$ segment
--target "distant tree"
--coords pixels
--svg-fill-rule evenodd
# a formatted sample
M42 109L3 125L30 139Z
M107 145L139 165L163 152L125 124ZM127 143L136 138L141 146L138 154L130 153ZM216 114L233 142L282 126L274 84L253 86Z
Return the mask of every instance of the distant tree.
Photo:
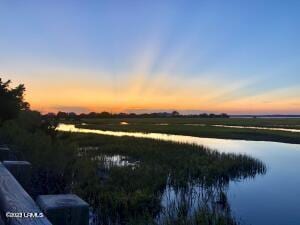
M55 118L56 116L56 114L52 112L50 112L46 114L43 116L46 118Z
M90 112L87 116L87 118L97 118L97 115L99 115L95 112Z
M99 117L103 118L107 118L111 117L111 114L108 112L104 112L106 111L102 112L99 114Z
M77 119L82 119L87 117L85 113L80 113L77 117L79 118Z
M227 113L222 113L220 116L220 117L225 118L229 118L229 115L225 114Z
M29 108L29 103L24 100L25 86L21 84L13 88L11 86L11 81L9 80L5 82L4 83L0 77L0 121L2 121L16 118L21 110L28 110Z
M172 114L173 117L176 117L180 115L178 111L173 111Z
M60 119L66 119L68 116L69 115L65 112L60 111L57 113L57 117Z
M118 117L122 118L126 118L128 115L126 113L122 113L122 112L118 114Z
M202 113L204 114L200 114L200 117L206 118L210 116L206 113Z
M130 117L136 117L138 116L134 113L130 113L129 116Z
M217 116L215 114L211 113L209 114L209 118L215 118Z
M69 112L68 115L68 119L71 120L76 120L77 116L78 115L74 112Z

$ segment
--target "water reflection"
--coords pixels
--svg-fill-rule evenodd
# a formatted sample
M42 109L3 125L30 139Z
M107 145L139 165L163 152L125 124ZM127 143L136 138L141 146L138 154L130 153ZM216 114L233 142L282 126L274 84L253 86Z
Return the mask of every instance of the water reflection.
M192 137L180 135L153 134L117 132L83 129L75 128L75 125L65 125L61 124L58 130L91 133L97 133L107 135L139 137L157 139L201 145L223 152L230 153L240 153L250 155L261 160L266 164L268 172L263 176L256 176L255 179L244 179L242 182L230 181L227 189L226 186L222 191L227 193L228 202L230 205L232 215L246 224L259 225L275 224L278 225L298 225L300 220L300 178L299 174L300 168L300 145L282 143L259 141L229 140L209 138ZM169 198L175 195L172 189L168 192L167 188L162 197L164 204L167 204L166 199L176 199L177 197ZM203 193L199 189L198 193Z
M209 125L211 126L218 127L231 128L244 129L248 129L265 130L281 131L292 132L300 132L300 129L285 128L267 127L260 127L244 126L238 126L222 125Z
M127 136L143 138L148 138L152 139L169 141L185 143L191 144L202 145L207 145L208 147L213 146L213 149L218 149L219 151L219 147L221 147L225 145L234 145L245 141L235 140L218 139L210 138L205 138L189 136L181 135L177 135L158 133L150 133L134 132L112 131L107 131L94 129L78 128L71 124L60 124L57 128L58 131L76 132L85 133L90 133L106 135L119 136Z
M203 127L208 125L204 124L200 124L194 123L192 124L184 124L182 125L189 126L198 126Z
M92 161L96 161L105 168L109 169L110 168L115 166L118 167L124 167L128 166L134 168L139 164L139 162L130 160L127 156L117 155L112 155L98 154L92 157L91 158Z

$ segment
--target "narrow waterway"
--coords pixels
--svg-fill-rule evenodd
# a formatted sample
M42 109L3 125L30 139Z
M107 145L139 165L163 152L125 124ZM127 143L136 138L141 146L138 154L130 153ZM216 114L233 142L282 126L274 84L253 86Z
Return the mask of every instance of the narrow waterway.
M246 154L262 160L267 165L267 172L265 175L257 176L253 179L247 179L240 181L235 181L230 183L228 193L229 202L232 210L232 214L244 224L249 225L300 225L300 215L300 145L282 143L258 141L232 140L209 138L204 138L180 135L173 135L154 133L126 132L105 131L89 129L77 128L73 125L60 124L57 129L61 131L67 131L87 133L93 133L105 135L122 136L130 136L140 138L147 138L201 145L223 152L240 153Z

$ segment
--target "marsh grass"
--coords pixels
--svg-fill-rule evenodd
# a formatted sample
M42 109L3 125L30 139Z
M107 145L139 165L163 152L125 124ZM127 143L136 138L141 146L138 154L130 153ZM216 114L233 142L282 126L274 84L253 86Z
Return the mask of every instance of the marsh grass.
M185 225L189 224L210 225L234 225L238 223L232 216L226 195L226 190L230 181L254 178L257 174L264 174L266 170L265 165L260 161L245 155L227 154L208 149L204 147L163 141L130 137L118 137L93 134L81 134L60 132L57 136L53 137L39 129L27 129L15 121L9 121L0 128L0 136L11 146L16 146L16 150L21 152L25 159L33 164L32 183L33 190L28 190L34 197L40 194L50 194L75 193L89 203L92 209L91 224L112 225L167 225L172 224ZM121 159L117 163L115 159Z
M299 124L300 126L300 118L240 118L187 118L189 117L183 118L175 118L169 117L171 118L114 118L106 119L102 118L96 119L81 119L82 122L86 124L120 124L121 122L125 122L129 124L144 124L142 125L151 124L196 124L215 125L219 124L219 125L242 126L248 126L271 127L282 127L282 128L286 127L291 128L300 129Z
M262 141L270 141L300 144L300 133L296 133L276 130L263 130L239 128L219 127L215 127L211 125L243 126L265 127L275 128L273 127L283 128L300 129L300 119L293 118L285 119L264 119L260 118L256 119L250 119L242 118L244 119L232 118L229 119L215 118L206 119L196 118L128 118L122 119L84 119L81 121L76 123L76 127L82 128L95 129L114 131L141 132L149 133L150 132L185 135L201 137L221 138L230 139L238 139ZM128 126L120 125L121 122L127 122ZM191 125L187 126L187 124L200 125L202 126L193 126ZM163 126L157 124L169 124ZM81 125L83 121L85 125Z
M253 178L258 174L264 174L267 170L262 162L245 155L229 154L222 153L199 146L128 137L118 137L88 134L73 134L65 133L61 135L66 136L78 145L80 149L90 149L80 153L80 159L76 167L77 168L73 190L90 203L94 210L93 217L93 224L217 224L237 224L231 216L229 204L227 203L226 188L231 180L241 180L247 178ZM107 166L105 157L122 156L131 162L139 162L138 166L126 165L120 166L113 163ZM171 196L167 201L166 195ZM96 157L101 160L92 160Z

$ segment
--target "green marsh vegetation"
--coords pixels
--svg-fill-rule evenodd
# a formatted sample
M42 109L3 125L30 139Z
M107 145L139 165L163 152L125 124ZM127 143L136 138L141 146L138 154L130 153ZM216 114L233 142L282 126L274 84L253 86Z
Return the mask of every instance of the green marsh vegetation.
M230 214L230 207L226 199L226 189L229 181L252 178L258 174L264 174L266 169L263 163L245 155L225 154L198 146L145 139L140 139L129 137L117 137L92 134L72 134L64 133L79 146L81 159L85 162L77 173L78 181L74 190L90 202L95 210L95 224L237 224ZM107 161L115 156L123 156L126 162L122 164L111 162L107 167ZM91 170L86 170L87 164Z
M264 174L266 169L263 163L248 156L221 153L197 146L144 139L140 139L129 137L117 137L89 134L58 133L53 137L38 128L31 130L20 125L17 121L7 121L1 128L1 134L9 144L22 153L23 157L33 164L32 185L33 189L28 191L34 196L41 194L76 193L90 204L93 209L93 224L217 224L238 224L231 215L229 204L226 199L226 189L230 180L239 180L253 177L259 174ZM121 164L107 160L116 156L123 156L125 163Z
M16 89L10 87L8 83L0 82L1 103L6 100L12 111L2 110L0 114L0 141L9 144L13 151L17 152L17 159L25 159L32 163L32 170L31 189L27 191L34 197L41 194L76 193L90 204L93 210L93 224L159 224L173 224L226 225L239 224L232 216L226 194L226 189L230 181L251 178L266 172L265 165L260 161L244 155L224 154L198 146L127 137L117 137L89 134L77 134L54 131L58 121L45 119L39 112L31 111L28 104L23 104L24 87Z
M201 137L233 139L253 140L258 141L269 141L300 144L300 132L293 132L273 130L264 130L240 128L218 127L212 125L240 126L251 127L283 128L300 129L300 119L294 118L275 119L269 118L259 118L255 119L251 118L125 118L119 119L113 118L115 119L82 119L78 121L63 121L69 123L75 123L76 127L105 130L116 131L139 132L143 132L147 133L151 132L173 134L194 136ZM124 121L128 123L127 125L121 125Z
M126 121L131 124L145 124L143 125L152 124L161 124L166 123L175 125L176 124L195 124L216 125L220 125L243 126L268 127L274 127L291 128L300 129L300 118L190 118L186 117L180 118L176 118L169 117L171 118L105 118L96 118L92 119L86 118L82 118L81 121L86 123L95 124L118 124L123 121Z

